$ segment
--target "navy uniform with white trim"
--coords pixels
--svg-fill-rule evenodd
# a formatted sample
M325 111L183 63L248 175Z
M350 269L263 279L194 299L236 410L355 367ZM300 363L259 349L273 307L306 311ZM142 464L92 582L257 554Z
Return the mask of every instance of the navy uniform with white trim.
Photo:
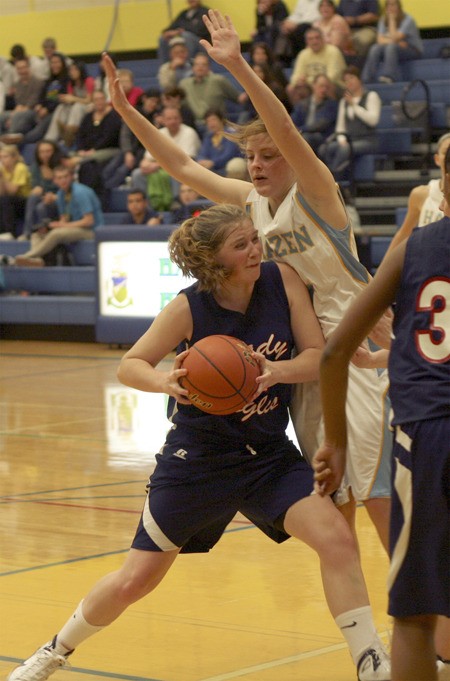
M312 470L286 435L291 385L275 384L239 412L225 416L212 416L192 406L169 400L169 416L173 425L157 458L157 466L149 481L149 494L144 506L143 515L132 546L140 550L167 551L182 547L182 552L207 552L220 538L229 523L239 510L272 539L280 543L289 537L283 530L283 517L289 507L312 492ZM197 283L182 291L188 300L193 319L193 333L189 346L207 335L222 334L238 337L273 362L291 359L294 343L290 322L290 310L278 264L262 262L260 278L256 281L251 301L245 314L221 307L210 292L198 291ZM177 352L187 349L183 344Z
M438 222L414 231L407 243L402 277L396 298L393 343L389 359L390 391L394 416L392 421L395 429L393 486L390 541L391 563L389 578L389 613L397 618L425 614L438 614L450 617L450 394L450 217L445 217Z

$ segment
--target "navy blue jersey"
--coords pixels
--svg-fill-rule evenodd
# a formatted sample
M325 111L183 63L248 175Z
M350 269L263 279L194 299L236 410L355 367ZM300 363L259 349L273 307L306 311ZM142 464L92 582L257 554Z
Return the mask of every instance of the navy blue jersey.
M450 218L446 217L439 221L413 231L407 243L402 278L397 292L393 330L395 338L392 345L389 362L390 394L394 415L393 424L402 424L444 416L450 414Z
M291 358L294 347L294 342L290 324L290 309L278 265L273 262L262 263L260 277L255 284L251 300L245 313L225 309L218 304L212 294L200 291L196 283L181 292L187 296L193 319L193 335L190 341L179 345L177 354L204 337L216 334L234 336L244 341L272 361L283 361ZM291 385L278 384L271 387L253 402L234 414L224 416L210 415L193 406L176 403L172 397L169 401L168 417L176 426L168 435L167 442L195 442L198 446L203 442L225 451L229 450L231 440L234 448L247 444L259 444L278 439L285 439L285 432L288 422L288 405L291 394Z

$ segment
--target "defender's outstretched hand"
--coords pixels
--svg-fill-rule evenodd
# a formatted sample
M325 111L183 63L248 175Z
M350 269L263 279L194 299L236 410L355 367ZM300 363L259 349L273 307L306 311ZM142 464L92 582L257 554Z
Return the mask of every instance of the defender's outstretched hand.
M345 471L345 463L346 455L345 450L340 449L331 445L325 443L319 447L312 460L312 465L314 472L314 491L321 496L329 495L336 491L340 485Z
M112 105L119 115L131 107L126 97L118 77L116 68L112 60L106 52L102 54L102 64L107 76L111 101Z
M211 37L211 43L204 39L199 42L213 60L226 67L235 60L241 57L241 47L239 37L229 16L227 15L223 16L220 11L210 9L207 14L202 17Z

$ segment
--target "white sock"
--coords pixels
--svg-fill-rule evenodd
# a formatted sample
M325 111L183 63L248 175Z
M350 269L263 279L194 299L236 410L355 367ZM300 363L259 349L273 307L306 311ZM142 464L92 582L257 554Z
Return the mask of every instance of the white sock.
M57 635L54 648L57 653L63 655L74 650L79 644L97 632L104 628L103 626L94 626L89 624L85 619L82 612L82 605L83 601L81 601L76 610Z
M347 642L354 663L357 664L363 652L373 646L374 640L378 641L378 636L373 619L371 607L369 605L363 607L348 611L339 615L335 618L335 622L340 629Z

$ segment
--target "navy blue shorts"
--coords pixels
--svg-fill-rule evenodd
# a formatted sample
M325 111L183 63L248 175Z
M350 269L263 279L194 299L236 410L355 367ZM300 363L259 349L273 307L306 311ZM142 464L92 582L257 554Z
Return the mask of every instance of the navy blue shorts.
M240 449L230 452L217 451L205 452L205 448L174 443L166 444L157 456L157 465L149 480L149 492L132 547L140 550L165 551L181 548L184 553L209 551L220 538L227 526L239 511L273 540L279 543L290 537L283 531L282 520L287 510L297 501L310 495L313 489L313 472L294 444L287 439L278 442L257 446L243 445Z
M450 474L449 470L450 456L450 417L443 417L396 427L393 455L392 502L390 536L391 565L388 578L389 596L389 614L396 617L406 617L425 614L450 616Z

